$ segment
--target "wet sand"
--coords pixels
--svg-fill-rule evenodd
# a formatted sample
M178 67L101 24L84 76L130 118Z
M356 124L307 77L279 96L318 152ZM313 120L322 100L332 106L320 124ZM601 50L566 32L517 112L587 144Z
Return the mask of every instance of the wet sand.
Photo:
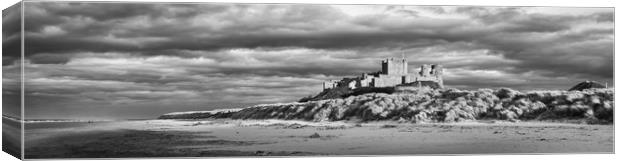
M472 122L448 124L401 124L394 122L353 123L341 122L313 122L270 120L150 120L126 121L95 123L76 126L57 126L50 129L40 125L32 126L26 125L26 158L89 158L110 157L114 158L125 157L204 157L227 156L279 156L302 155L404 155L427 154L478 154L503 153L613 153L613 125L596 125L532 122L511 123L505 122Z

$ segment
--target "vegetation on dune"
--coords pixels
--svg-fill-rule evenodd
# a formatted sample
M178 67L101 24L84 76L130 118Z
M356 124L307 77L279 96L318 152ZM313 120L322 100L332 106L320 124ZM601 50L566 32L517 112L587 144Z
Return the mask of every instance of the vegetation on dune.
M299 102L303 102L314 101L330 99L346 98L352 96L356 96L369 93L382 93L391 94L395 92L395 88L393 87L361 87L354 89L350 89L347 87L335 87L337 88L328 89L323 91L315 96L313 96L305 97L299 100Z
M356 96L365 94L370 93L382 93L391 94L401 89L405 89L423 87L428 87L434 89L439 89L441 88L439 84L435 82L431 81L418 81L415 82L399 85L395 87L360 87L353 89L346 87L338 87L324 90L320 93L315 96L310 96L302 98L297 102L303 102L323 100L329 99L346 98L352 96Z
M581 91L586 89L599 88L607 88L606 85L604 85L598 82L592 81L586 81L578 84L569 89L569 91L577 90Z
M495 119L515 121L522 120L584 120L590 123L613 123L613 89L588 89L581 91L543 91L521 92L506 88L494 90L490 89L467 90L449 89L413 88L400 88L391 94L383 93L368 93L341 98L285 104L261 105L250 107L234 112L221 112L203 115L201 118L263 119L295 119L313 121L359 120L363 121L392 120L404 122L454 122L481 119Z
M327 89L329 90L324 90L320 93L315 96L311 96L305 97L299 100L299 102L304 102L322 100L329 99L342 98L346 95L352 93L352 90L346 87L335 87L337 88Z

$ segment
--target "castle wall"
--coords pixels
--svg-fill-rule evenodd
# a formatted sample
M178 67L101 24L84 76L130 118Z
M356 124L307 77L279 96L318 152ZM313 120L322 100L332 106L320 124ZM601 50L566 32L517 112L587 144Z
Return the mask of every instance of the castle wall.
M374 87L386 87L398 85L403 83L403 76L385 75L380 75L380 77L374 78L373 81Z
M362 76L354 78L345 78L339 81L328 81L323 83L323 90L338 87L346 87L353 89L360 87L389 87L396 86L401 84L410 83L418 81L430 81L437 82L442 89L443 87L443 78L442 80L443 69L441 65L431 65L425 64L421 66L419 71L414 73L408 73L408 65L406 59L397 59L391 58L382 61L382 69L380 73L371 75L367 73L362 74Z
M426 77L416 77L415 81L435 81L436 83L437 79L437 78L433 76L430 76Z
M388 74L388 71L390 71L389 67L390 69L389 63L390 65L389 60L388 58L387 60L383 60L381 65L382 65L381 75L382 74Z
M370 87L372 82L375 77L366 77L359 80L359 87Z
M421 66L421 70L419 74L420 74L421 77L427 77L431 76L431 71L432 69L430 65L426 64L425 64Z
M328 82L323 82L323 87L324 91L325 89L329 89L337 87L337 82L333 81L326 81Z
M436 82L439 84L440 88L441 88L445 87L443 85L443 80L442 76L443 72L443 67L440 65L435 64L431 66L432 68L431 74L436 78Z
M358 81L352 81L348 83L347 86L349 89L353 89L357 88L357 85Z
M431 65L431 74L435 76L441 77L443 73L443 67L440 65L435 64Z
M402 77L402 83L408 83L412 82L414 77L411 76L413 75L406 75Z

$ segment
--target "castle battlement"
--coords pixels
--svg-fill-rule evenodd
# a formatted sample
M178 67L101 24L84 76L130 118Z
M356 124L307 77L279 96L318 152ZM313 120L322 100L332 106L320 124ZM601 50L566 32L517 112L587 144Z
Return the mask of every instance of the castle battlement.
M429 81L437 83L441 89L443 86L443 78L442 80L443 66L436 64L425 64L421 65L419 72L413 73L408 73L408 63L407 59L403 57L404 58L389 58L381 61L381 71L376 73L364 73L362 76L354 78L345 78L339 81L337 80L331 80L323 83L324 90L339 87L346 87L352 89L360 87L386 87L419 82Z

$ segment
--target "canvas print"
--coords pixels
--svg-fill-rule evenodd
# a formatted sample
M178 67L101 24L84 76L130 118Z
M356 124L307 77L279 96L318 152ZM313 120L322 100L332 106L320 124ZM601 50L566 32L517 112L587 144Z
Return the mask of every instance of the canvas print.
M21 85L23 81L19 78L22 70L21 57L21 41L22 37L21 32L21 5L19 3L2 10L2 56L3 60L2 65L2 116L2 150L7 153L17 158L21 158L22 144L22 123L21 119L22 109L22 101L21 96L22 90Z
M614 152L614 74L614 9L602 7L536 7L456 6L288 4L100 2L27 1L3 10L3 78L2 82L3 112L3 151L24 159L67 158L227 157L295 156L342 156L450 154L538 154L597 153L610 154Z

